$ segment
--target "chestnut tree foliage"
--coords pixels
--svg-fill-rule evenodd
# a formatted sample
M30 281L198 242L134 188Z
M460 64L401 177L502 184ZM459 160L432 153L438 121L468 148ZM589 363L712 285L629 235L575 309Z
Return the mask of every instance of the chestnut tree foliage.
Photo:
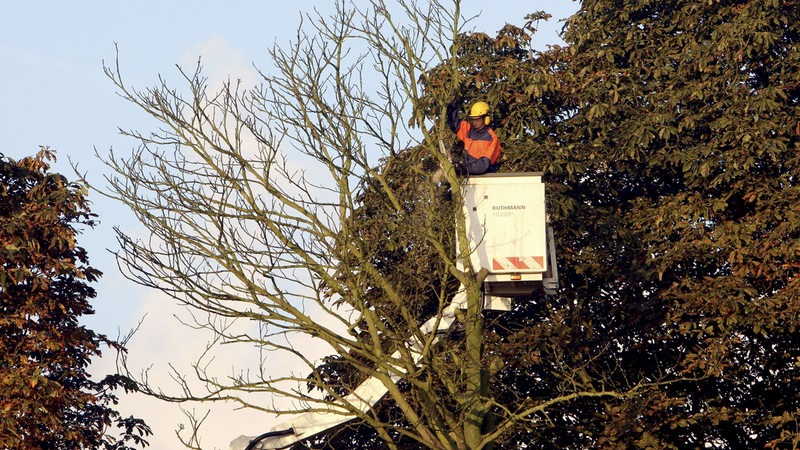
M537 448L796 448L800 441L799 412L800 352L798 284L798 158L800 147L799 2L716 1L712 2L585 1L564 28L566 45L533 57L508 42L526 43L519 30L503 32L492 40L480 33L465 37L464 72L468 97L483 96L503 112L498 131L507 148L504 171L543 170L550 189L549 205L557 238L561 291L537 312L520 304L521 326L504 338L525 350L496 377L516 387L511 394L544 402L556 392L601 391L626 392L619 396L586 397L556 404L512 433L510 440ZM503 329L513 330L509 319Z
M260 325L256 332L233 331L226 320L203 323L223 341L291 353L307 366L304 374L270 375L270 354L264 352L257 370L222 380L197 368L209 391L149 392L171 400L230 401L272 412L315 411L337 404L356 419L297 447L362 448L796 448L800 443L800 369L797 235L800 230L797 178L800 135L800 58L797 50L800 3L792 1L677 2L585 0L563 28L566 45L533 50L530 41L545 13L533 14L491 36L462 29L458 4L406 10L410 25L399 26L381 1L365 9L340 8L335 16L321 20L288 51L272 50L280 74L264 77L263 88L209 92L200 71L186 74L188 96L164 85L142 92L127 87L118 72L109 71L124 96L163 122L160 132L130 132L142 145L128 158L111 157L113 194L131 206L154 235L147 241L121 234L121 261L133 279L161 290L213 318L252 320ZM561 291L518 301L510 313L480 312L480 273L456 270L455 239L465 231L459 216L459 184L437 143L454 143L442 120L447 103L488 100L504 149L501 171L542 171L548 186L548 207L555 233ZM415 364L406 343L426 318L437 317L460 284L469 292L469 305L443 337L415 336L425 343L420 364ZM389 393L367 413L341 400L368 376L378 376ZM332 348L321 364L279 337L312 335ZM296 402L288 409L269 402L266 394L288 396ZM353 37L368 42L363 54L348 44ZM430 176L441 164L447 171L444 181ZM341 329L313 317L322 312ZM249 392L266 396L255 403Z
M11 449L125 449L148 445L143 438L150 434L149 428L139 419L122 417L112 408L116 403L115 389L136 387L123 377L111 374L98 382L86 372L91 358L100 356L102 344L124 351L119 344L79 324L81 316L93 313L90 302L96 293L89 283L96 281L102 273L88 265L87 252L75 243L80 227L91 227L95 218L89 208L85 186L70 182L62 175L49 172L49 161L56 157L47 149L42 149L36 156L13 160L0 154L0 283L0 439L0 447Z
M561 417L600 417L585 435L593 445L631 447L795 448L800 443L798 382L800 374L798 270L800 118L800 51L800 3L793 1L718 1L712 2L584 1L566 30L568 68L558 73L565 100L555 111L562 119L537 139L537 147L519 167L540 167L557 187L552 204L558 223L560 259L565 275L562 299L568 303L570 363L586 382L608 388L655 381L655 385L636 396L581 408Z

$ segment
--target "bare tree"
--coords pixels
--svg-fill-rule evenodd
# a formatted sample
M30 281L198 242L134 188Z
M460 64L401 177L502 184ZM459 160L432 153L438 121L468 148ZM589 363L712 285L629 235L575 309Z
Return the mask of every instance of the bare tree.
M419 184L418 190L443 189L430 180L430 170L418 161L395 157L404 150L417 147L444 167L451 191L459 192L454 170L436 143L450 135L442 121L432 122L419 107L421 78L432 65L447 66L462 20L458 0L452 5L400 1L392 5L376 0L363 7L339 3L334 16L307 16L291 48L270 51L278 74L262 73L262 84L252 89L232 81L217 93L210 90L199 64L195 71L181 71L186 89L173 89L163 80L154 89L138 90L126 84L118 64L106 70L122 95L161 123L156 132L124 131L140 143L131 155L122 157L112 152L104 159L115 175L108 177L111 195L130 207L151 234L147 240L136 239L119 229L119 264L130 279L163 292L208 319L197 323L217 336L215 344L238 345L253 349L259 368L223 379L206 372L201 358L195 374L208 389L197 393L185 374L178 374L182 391L176 394L142 383L149 394L173 401L231 401L271 413L325 411L359 419L376 430L389 447L394 447L392 432L432 448L478 448L492 440L481 431L490 400L482 396L480 274L457 269L452 232L453 217L434 202L418 203L411 221L406 198L399 197L398 180L390 178L391 164L409 163L406 183ZM405 295L402 276L389 279L377 265L369 243L351 231L362 203L358 195L366 183L379 190L391 205L387 226L412 226L443 266L433 314L438 321L451 300L453 279L465 288L467 303L459 318L465 329L464 349L457 371L446 365L435 334L419 331L432 314L420 315L424 300ZM360 380L371 377L379 382L402 413L406 426L395 426L380 419L345 385L332 386L318 369L319 361L291 343L300 334L326 344ZM270 371L270 355L289 354L306 367L301 374ZM380 289L380 302L365 294L365 285ZM290 408L276 406L275 397L292 399ZM298 387L307 383L314 388L310 393ZM463 217L456 230L464 237ZM257 324L251 327L232 326L242 322ZM442 118L447 98L438 106Z

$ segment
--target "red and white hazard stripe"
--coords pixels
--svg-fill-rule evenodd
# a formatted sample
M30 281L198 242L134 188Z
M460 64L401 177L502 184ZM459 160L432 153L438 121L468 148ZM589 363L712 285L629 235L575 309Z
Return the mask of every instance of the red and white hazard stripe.
M501 257L493 258L492 262L493 270L544 270L544 256L529 256L527 257Z

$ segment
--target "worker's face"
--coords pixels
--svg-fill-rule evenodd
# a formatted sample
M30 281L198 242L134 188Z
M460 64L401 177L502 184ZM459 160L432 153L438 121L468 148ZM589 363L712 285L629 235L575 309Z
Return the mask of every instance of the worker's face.
M486 127L485 118L487 116L479 116L475 117L472 116L468 117L468 121L472 128L476 130L477 131L481 131Z

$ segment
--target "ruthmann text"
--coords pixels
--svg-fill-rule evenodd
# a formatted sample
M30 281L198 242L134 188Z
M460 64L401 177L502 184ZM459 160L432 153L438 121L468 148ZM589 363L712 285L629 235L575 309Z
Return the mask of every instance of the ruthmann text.
M495 205L491 207L494 210L522 210L526 209L526 205Z

